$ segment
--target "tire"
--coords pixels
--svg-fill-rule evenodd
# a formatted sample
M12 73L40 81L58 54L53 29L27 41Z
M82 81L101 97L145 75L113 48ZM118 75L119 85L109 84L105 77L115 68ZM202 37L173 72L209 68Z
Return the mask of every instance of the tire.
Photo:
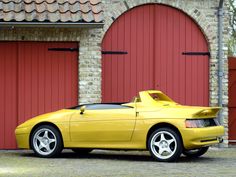
M152 133L148 140L148 148L150 153L154 159L160 162L170 162L177 161L181 154L183 149L182 141L180 136L173 130L169 128L160 128L158 129Z
M189 150L185 150L184 149L183 154L188 157L195 158L199 157L206 153L208 151L209 147L201 147L203 148Z
M81 148L72 148L71 150L75 153L79 155L86 155L90 153L93 149Z
M58 155L62 151L63 147L62 139L60 134L58 130L51 126L47 125L42 125L35 129L31 137L30 144L31 142L31 146L36 155L40 157L54 157Z

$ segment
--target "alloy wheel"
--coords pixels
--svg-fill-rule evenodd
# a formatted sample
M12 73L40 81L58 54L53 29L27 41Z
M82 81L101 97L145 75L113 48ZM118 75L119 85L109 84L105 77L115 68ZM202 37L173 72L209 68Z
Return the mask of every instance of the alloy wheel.
M182 152L183 147L182 143L181 138L178 133L177 133L173 130L169 128L164 128L164 127L158 129L152 133L148 140L148 148L150 152L154 159L158 160L156 161L167 162L176 161L180 156Z

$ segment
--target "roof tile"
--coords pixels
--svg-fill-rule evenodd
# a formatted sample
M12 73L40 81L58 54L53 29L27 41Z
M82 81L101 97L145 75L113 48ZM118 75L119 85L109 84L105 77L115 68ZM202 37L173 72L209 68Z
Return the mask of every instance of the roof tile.
M36 11L32 11L31 13L25 13L25 21L34 21L32 20L36 19L37 14Z
M90 11L87 13L82 13L82 17L86 22L90 22L94 20L94 17L92 12Z
M46 4L46 7L47 11L51 12L55 12L58 11L59 7L58 3L53 3L51 4Z
M42 13L36 13L35 19L37 19L37 21L42 22L47 20L47 17L48 13L46 11Z
M12 21L10 20L14 19L14 15L15 17L14 12L11 11L9 12L4 13L3 19L5 20L3 21Z
M71 4L73 4L79 1L77 0L69 0L67 1Z
M94 5L90 8L92 8L93 13L98 14L100 14L98 13L102 11L101 6L95 5Z
M2 8L3 8L5 12L13 11L17 11L15 9L15 6L18 6L20 4L15 4L14 2L10 2L6 4L4 3L2 4Z
M28 13L32 12L36 7L35 8L35 4L24 4L24 9L23 10Z
M59 4L59 11L62 13L64 13L70 10L70 8L69 3L64 3L66 4Z
M95 21L99 21L97 22L103 21L103 15L99 14L94 14L94 17Z
M71 21L71 14L68 10L66 13L62 13L61 16L61 20L62 22Z
M84 4L85 3L89 1L90 0L80 0L80 3Z
M13 0L0 0L4 3L8 3L12 1ZM15 3L19 3L23 1L22 0L14 0Z
M40 22L44 21L55 22L103 22L103 11L101 7L101 0L0 0L0 21L36 21Z
M58 4L65 4L63 3L68 2L68 0L57 0Z
M82 17L81 13L71 13L71 21L80 21L78 20L82 19Z
M68 6L70 7L70 11L73 13L76 13L77 11L81 11L80 3L78 2L74 3L75 4Z
M81 12L84 13L89 13L87 12L91 11L91 5L88 3L84 3L86 4L80 4Z
M0 19L3 19L4 15L2 11L0 11Z
M48 13L48 20L51 22L55 22L59 21L60 17L60 15L58 11L52 13Z
M22 12L17 13L17 16L15 13L15 17L16 21L21 21L25 19L25 11L20 11Z
M34 5L35 6L30 9L37 12L37 13L41 13L45 11L46 11L46 4L44 3L40 3L42 4L35 4ZM27 6L33 5L33 3L31 4L30 4Z
M96 5L102 2L101 1L101 0L90 0L90 2L92 5Z

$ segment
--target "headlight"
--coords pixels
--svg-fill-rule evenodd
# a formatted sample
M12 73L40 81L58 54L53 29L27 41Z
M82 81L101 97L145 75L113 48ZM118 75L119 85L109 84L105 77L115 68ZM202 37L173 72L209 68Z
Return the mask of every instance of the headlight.
M205 127L218 126L219 124L217 120L218 119L214 119L212 118L210 119L187 119L185 122L186 128L201 128Z

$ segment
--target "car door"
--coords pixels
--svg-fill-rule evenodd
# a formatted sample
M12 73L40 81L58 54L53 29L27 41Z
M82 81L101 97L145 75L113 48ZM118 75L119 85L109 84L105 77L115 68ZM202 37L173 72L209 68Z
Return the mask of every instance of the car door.
M70 134L72 142L126 142L131 140L132 135L135 125L135 108L128 108L126 109L116 109L94 110L87 110L82 114L80 114L80 111L72 115L70 122Z

